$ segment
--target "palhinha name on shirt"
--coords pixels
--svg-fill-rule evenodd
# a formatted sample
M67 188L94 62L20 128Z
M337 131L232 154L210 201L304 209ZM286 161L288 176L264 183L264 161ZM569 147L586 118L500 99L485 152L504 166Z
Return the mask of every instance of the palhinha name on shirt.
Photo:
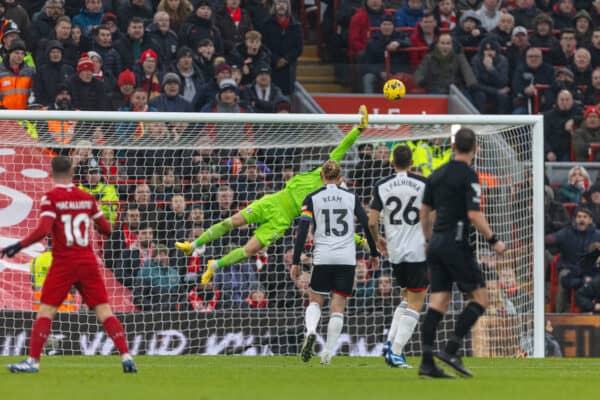
M87 201L61 201L56 203L56 207L59 209L64 210L68 209L73 210L91 209L92 207L92 203L93 202L85 200Z
M419 181L417 181L410 179L396 179L398 180L393 180L389 186L386 187L387 191L389 191L393 188L401 186L408 186L418 192L422 189L422 187Z

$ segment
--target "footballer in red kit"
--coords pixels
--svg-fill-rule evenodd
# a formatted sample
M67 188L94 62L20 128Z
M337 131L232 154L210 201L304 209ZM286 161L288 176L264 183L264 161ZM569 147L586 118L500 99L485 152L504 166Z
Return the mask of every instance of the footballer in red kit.
M52 176L56 186L42 198L39 223L35 230L23 239L1 250L0 257L12 257L23 249L51 234L53 261L42 289L40 307L30 337L30 353L27 359L15 364L8 365L8 369L12 372L34 373L39 371L39 360L44 344L50 333L51 323L59 307L73 286L79 291L89 308L93 309L121 355L121 361L125 374L138 372L129 351L124 332L120 322L113 314L108 302L108 296L90 240L90 228L93 223L101 234L108 235L111 231L111 225L100 210L93 196L75 187L72 182L72 164L70 158L58 156L52 160Z

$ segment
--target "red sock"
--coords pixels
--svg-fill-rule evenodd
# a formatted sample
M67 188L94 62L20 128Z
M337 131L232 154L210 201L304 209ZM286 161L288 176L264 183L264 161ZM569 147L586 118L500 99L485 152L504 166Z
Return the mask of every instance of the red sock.
M34 322L32 331L30 337L30 357L39 361L42 350L51 330L51 325L52 321L48 318L44 317L39 317Z
M104 321L103 325L106 332L112 340L121 355L129 352L128 347L125 336L124 331L120 322L115 316L111 316Z

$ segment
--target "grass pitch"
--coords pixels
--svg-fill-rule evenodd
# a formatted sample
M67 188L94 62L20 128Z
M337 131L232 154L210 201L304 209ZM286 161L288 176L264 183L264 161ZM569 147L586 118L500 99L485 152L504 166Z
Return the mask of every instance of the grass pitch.
M169 400L240 399L280 400L285 399L342 399L347 400L412 399L416 400L429 399L474 399L489 400L595 398L598 394L598 375L600 359L465 359L465 363L475 375L474 379L436 380L424 380L417 377L418 358L408 360L415 368L408 370L391 369L384 365L383 358L335 357L329 367L321 366L317 357L305 364L297 357L186 356L172 357L136 357L139 373L135 375L123 375L118 357L53 356L42 358L42 368L38 374L11 374L3 365L19 360L14 357L0 357L0 400L25 399L67 399L104 400L117 399L138 400L165 399Z

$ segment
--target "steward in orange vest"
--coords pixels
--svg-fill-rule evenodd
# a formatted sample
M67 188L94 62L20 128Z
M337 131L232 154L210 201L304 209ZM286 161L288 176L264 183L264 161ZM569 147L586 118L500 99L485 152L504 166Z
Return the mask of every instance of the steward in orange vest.
M22 40L16 39L12 41L11 46L8 52L8 56L0 65L0 108L15 110L25 110L33 88L33 76L36 70L23 62L26 49L25 44Z

